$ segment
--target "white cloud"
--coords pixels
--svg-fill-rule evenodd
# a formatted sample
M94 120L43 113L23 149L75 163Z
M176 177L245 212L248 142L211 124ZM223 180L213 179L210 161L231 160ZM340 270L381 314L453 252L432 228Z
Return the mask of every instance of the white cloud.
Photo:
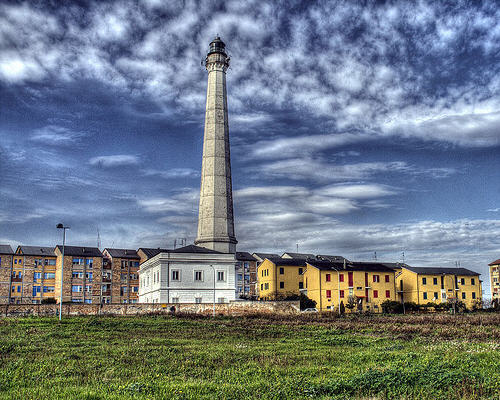
M159 176L166 179L176 178L199 177L200 175L199 171L189 168L173 168L168 170L163 170L147 169L143 171L144 175L149 176Z
M343 198L358 199L362 199L382 197L393 195L397 193L394 189L385 186L376 184L352 185L343 184L345 185L338 185L328 186L321 189L319 193L331 196Z
M105 168L109 168L125 166L134 165L138 165L140 161L138 156L134 155L111 155L107 156L102 156L94 157L89 160L89 165L97 166Z
M64 127L53 125L49 125L42 128L34 130L30 137L30 140L46 144L52 146L56 146L61 145L63 146L72 145L79 141L83 137L87 135L82 132L76 132Z

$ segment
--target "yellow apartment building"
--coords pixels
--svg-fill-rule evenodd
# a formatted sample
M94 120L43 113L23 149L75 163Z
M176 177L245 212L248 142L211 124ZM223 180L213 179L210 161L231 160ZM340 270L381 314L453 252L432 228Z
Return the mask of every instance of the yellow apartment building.
M79 246L65 246L64 262L62 255L62 246L58 245L55 249L55 253L57 257L55 291L55 295L58 302L59 302L61 291L61 272L63 269L63 302L71 302L101 304L101 289L103 269L103 258L102 254L98 248Z
M491 299L493 300L497 299L498 301L500 298L500 259L499 259L489 264L490 287L491 289Z
M361 311L382 312L381 304L387 300L395 300L395 271L382 263L364 262L336 262L308 259L304 279L305 293L310 299L315 301L318 311L338 311L341 303L346 306L350 298L354 305L353 311Z
M271 300L292 295L299 295L304 286L303 275L306 268L306 262L302 259L271 257L263 260L257 269L259 292L259 299L264 300Z
M53 247L29 246L18 246L14 256L11 293L12 297L14 303L29 303L40 304L43 299L48 298L54 298L55 291L56 256Z
M11 302L11 288L10 290L12 277L13 255L14 253L10 245L0 245L0 304L7 304Z
M396 284L398 291L399 299L405 302L414 302L418 304L437 303L447 302L449 300L456 299L464 303L467 308L471 309L474 303L482 299L482 291L481 282L479 278L480 274L465 268L444 268L422 267L413 267L406 265L396 271Z

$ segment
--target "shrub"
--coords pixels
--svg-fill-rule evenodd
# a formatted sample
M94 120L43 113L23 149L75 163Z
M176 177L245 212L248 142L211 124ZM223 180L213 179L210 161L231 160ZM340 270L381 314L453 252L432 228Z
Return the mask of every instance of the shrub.
M58 301L54 298L45 298L41 300L41 304L56 304L57 302Z
M303 310L309 308L316 308L316 301L313 300L307 297L305 294L301 293L299 299L300 297L300 309Z
M382 310L383 313L394 314L398 314L403 313L403 306L401 302L390 300L386 300L381 304Z

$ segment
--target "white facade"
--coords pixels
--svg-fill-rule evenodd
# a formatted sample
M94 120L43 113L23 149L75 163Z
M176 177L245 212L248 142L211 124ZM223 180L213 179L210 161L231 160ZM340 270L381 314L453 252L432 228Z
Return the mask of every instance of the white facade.
M141 264L139 272L139 303L214 303L214 276L215 274L215 303L225 303L235 300L235 259L234 254L220 254L163 252Z

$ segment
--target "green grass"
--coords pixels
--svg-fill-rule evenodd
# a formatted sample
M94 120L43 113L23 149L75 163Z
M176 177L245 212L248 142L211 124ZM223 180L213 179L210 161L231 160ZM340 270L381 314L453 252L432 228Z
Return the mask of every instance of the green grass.
M284 399L500 399L500 316L495 314L458 316L431 315L415 316L351 316L340 319L327 315L311 315L296 317L263 316L209 318L189 316L109 317L76 317L64 319L61 324L54 318L0 319L0 399Z

